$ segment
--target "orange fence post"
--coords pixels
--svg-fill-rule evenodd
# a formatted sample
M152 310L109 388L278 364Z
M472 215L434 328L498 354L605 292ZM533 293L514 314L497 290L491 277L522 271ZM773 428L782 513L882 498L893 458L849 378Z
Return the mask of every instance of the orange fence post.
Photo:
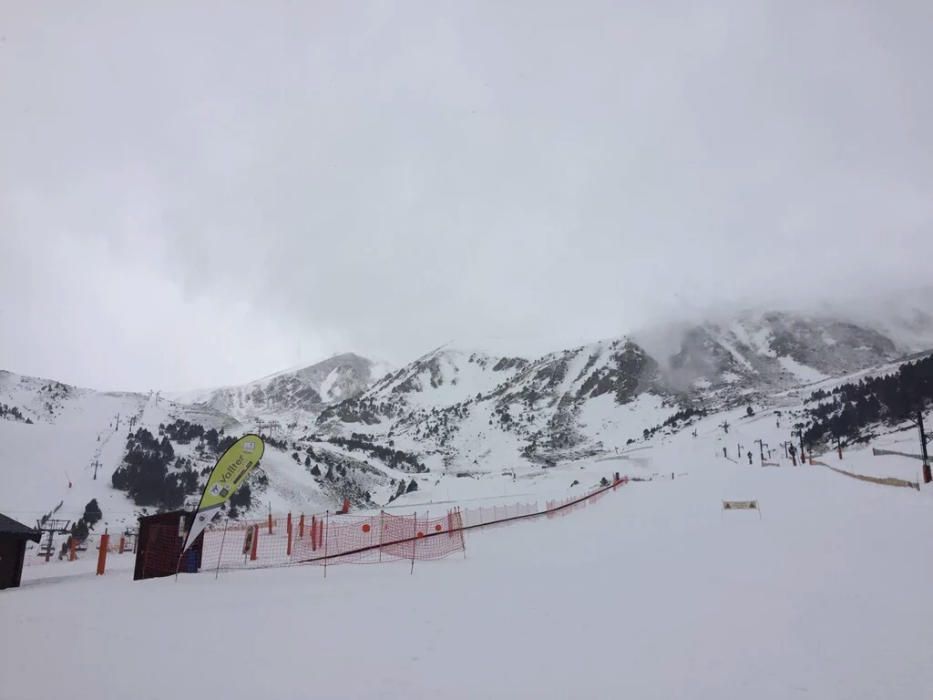
M75 537L70 537L68 541L69 549L69 561L75 561L77 558L76 554L77 546L77 541Z
M251 549L250 554L250 560L254 562L257 558L258 547L259 533L259 525L253 525L254 530Z
M413 515L413 528L411 541L412 541L411 567L410 574L413 574L413 570L414 566L416 550L416 544L418 539L417 522L417 511Z
M317 520L316 516L312 516L311 523L310 535L311 539L311 545L312 551L317 551Z
M286 556L290 557L292 552L292 514L288 513L286 522L287 540Z
M125 550L125 536L121 535L119 546L119 554L123 554Z
M304 536L305 521L304 514L301 514L299 520L299 533L298 535L299 539L303 538Z
M268 533L269 535L273 534L273 522L271 512L270 512L268 516Z
M99 552L96 575L104 575L105 571L107 552L109 544L109 535L105 532L100 538Z
M324 540L324 577L326 580L327 568L327 542L328 541ZM325 520L329 526L329 511L326 511L325 516ZM320 523L321 529L321 536L323 539L324 522Z
M350 502L348 497L345 497L343 504L343 506L342 513L345 514L349 513L350 506Z

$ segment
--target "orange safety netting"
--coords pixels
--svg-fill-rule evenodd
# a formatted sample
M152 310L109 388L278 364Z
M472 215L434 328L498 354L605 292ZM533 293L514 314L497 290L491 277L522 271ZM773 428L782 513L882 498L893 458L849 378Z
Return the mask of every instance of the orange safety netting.
M155 525L150 528L147 542L142 544L143 567L152 571L184 571L278 567L303 564L367 563L393 559L426 560L439 559L464 549L461 518L458 511L452 510L445 517L433 518L416 514L401 516L385 513L363 516L324 514L232 523L206 530L183 556L180 551L182 539L176 527Z
M180 551L182 540L177 527L157 525L150 527L147 542L138 543L145 571L203 571L277 567L307 564L374 563L391 560L436 560L464 550L463 530L504 524L526 518L563 515L597 500L607 492L627 483L627 479L619 479L607 486L602 486L578 496L547 502L543 510L535 503L487 506L468 510L453 509L442 517L414 514L401 516L383 512L371 515L329 514L270 516L261 520L232 522L206 529L183 556Z

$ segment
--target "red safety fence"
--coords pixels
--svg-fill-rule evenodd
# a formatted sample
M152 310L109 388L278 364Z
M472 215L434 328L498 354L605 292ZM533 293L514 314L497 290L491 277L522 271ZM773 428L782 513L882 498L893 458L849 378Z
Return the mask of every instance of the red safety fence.
M29 566L94 558L98 563L98 572L103 573L107 555L134 554L139 547L139 557L136 562L137 574L165 575L179 571L208 571L289 566L306 564L369 563L397 560L436 560L464 550L464 531L475 528L497 526L537 516L557 517L593 503L609 492L629 481L617 478L612 484L601 486L578 496L546 501L543 510L535 503L493 505L464 510L457 508L440 517L415 514L400 516L384 512L368 515L326 514L271 516L253 521L236 521L210 527L184 555L180 557L181 541L177 525L150 525L144 542L136 542L135 532L107 535L92 535L82 542L64 535L56 537L51 553L45 538L40 546L30 546L25 563Z
M461 512L464 527L468 529L475 527L485 527L505 523L518 518L536 515L540 514L538 503L528 503L501 505L493 505L469 509L465 509Z
M575 496L545 502L544 509L536 503L493 505L464 510L456 508L439 517L417 514L401 516L384 512L368 515L326 514L271 516L252 521L234 521L210 527L184 555L179 558L181 543L177 526L151 525L145 542L137 543L135 533L114 533L107 536L93 534L80 543L66 535L55 535L51 550L45 537L40 545L30 545L25 560L27 566L61 563L92 558L101 570L106 560L100 551L102 543L107 556L134 555L139 547L138 569L164 572L225 570L289 566L306 564L369 563L396 560L436 560L464 550L464 530L503 525L519 520L541 516L556 517L595 502L609 491L627 483L628 479L618 479L612 483Z
M599 486L578 496L571 496L561 499L546 501L544 509L538 509L538 503L498 505L463 510L461 514L465 530L477 527L486 527L505 524L522 519L540 516L555 517L562 516L596 502L608 492L628 483L628 477L621 477L609 484Z
M627 483L628 479L618 479L612 483L566 499L547 501L544 510L535 503L484 506L469 510L453 509L442 517L415 514L400 516L384 512L368 515L326 514L269 516L260 520L231 522L209 528L183 557L179 558L181 542L177 526L151 526L147 542L140 544L143 570L152 572L205 571L278 567L308 564L369 563L396 560L436 560L464 550L463 531L475 528L507 524L518 520L542 516L553 517L566 514L596 501L609 491Z
M181 540L176 526L152 525L141 551L142 565L145 572L202 571L279 567L305 564L374 563L390 560L435 560L464 550L463 525L458 510L452 510L442 517L415 514L404 516L382 513L371 515L317 514L309 516L302 515L248 522L231 523L207 530L185 554L179 558Z

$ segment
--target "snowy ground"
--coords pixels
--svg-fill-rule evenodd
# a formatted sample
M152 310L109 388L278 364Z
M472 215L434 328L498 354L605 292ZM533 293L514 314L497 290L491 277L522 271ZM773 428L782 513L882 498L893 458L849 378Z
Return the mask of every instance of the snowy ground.
M777 445L781 435L771 415L744 420L737 413L728 437L710 419L654 447L630 453L627 458L549 471L548 490L578 472L590 480L616 470L656 480L632 483L591 506L562 517L467 533L467 556L416 565L412 576L407 563L329 566L326 581L319 567L195 575L133 584L127 558L105 577L93 577L88 562L63 579L30 566L23 588L0 593L4 647L0 659L0 698L166 698L180 692L229 698L477 698L921 698L933 697L933 492L870 485L819 467L757 467L722 459L721 445L748 444L759 437ZM872 458L870 451L846 453L842 467L897 475L917 466L907 458ZM762 512L721 511L721 499L759 499ZM40 650L59 649L50 673Z

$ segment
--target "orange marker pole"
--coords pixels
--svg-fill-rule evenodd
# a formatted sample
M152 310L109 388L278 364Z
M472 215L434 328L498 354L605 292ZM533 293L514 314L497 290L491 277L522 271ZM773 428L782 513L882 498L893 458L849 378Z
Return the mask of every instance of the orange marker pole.
M77 542L74 537L69 537L69 561L75 561L77 558L76 554Z
M105 571L107 552L109 544L109 535L105 532L100 538L99 552L96 575L104 575Z
M258 547L259 531L259 525L253 525L254 531L251 548L250 555L250 560L254 562L257 558Z
M298 537L300 539L304 537L305 521L304 514L301 514L299 520L299 533Z

